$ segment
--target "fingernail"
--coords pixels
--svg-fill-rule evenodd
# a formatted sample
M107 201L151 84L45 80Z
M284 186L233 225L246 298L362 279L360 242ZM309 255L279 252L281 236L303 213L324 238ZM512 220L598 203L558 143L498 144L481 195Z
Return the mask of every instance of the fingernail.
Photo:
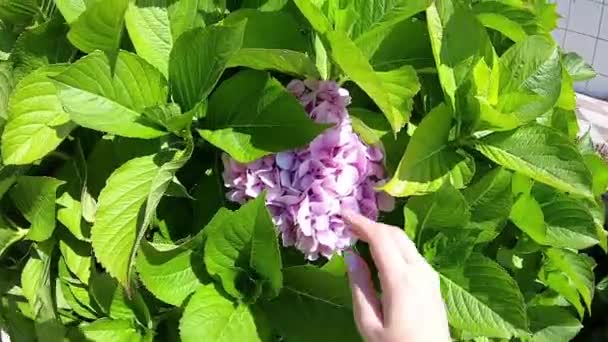
M353 272L357 270L359 267L359 259L357 255L351 250L344 251L344 255L347 267L349 272Z

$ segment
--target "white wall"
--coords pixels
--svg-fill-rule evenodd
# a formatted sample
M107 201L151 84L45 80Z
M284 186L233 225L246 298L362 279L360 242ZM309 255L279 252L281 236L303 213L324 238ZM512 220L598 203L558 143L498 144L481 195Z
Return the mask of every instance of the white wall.
M562 17L559 21L558 28L554 33L554 37L565 50L576 52L592 65L598 74L596 78L589 81L576 84L575 89L579 92L603 99L608 99L608 0L551 0L557 3L558 11Z

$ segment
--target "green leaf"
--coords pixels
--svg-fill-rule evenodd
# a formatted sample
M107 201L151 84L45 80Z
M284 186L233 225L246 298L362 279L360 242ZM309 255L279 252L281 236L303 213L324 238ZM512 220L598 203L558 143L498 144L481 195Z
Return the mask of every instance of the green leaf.
M351 36L354 40L355 44L361 49L368 58L372 57L383 41L392 31L395 26L412 16L425 10L433 2L429 0L416 0L412 1L402 0L374 0L370 1L362 1L355 5L355 10L359 15L353 27Z
M57 148L62 141L67 137L75 126L70 120L69 115L64 111L61 103L58 99L56 86L49 77L55 76L65 70L66 66L48 66L37 70L26 77L19 82L12 94L9 103L9 112L8 121L2 136L2 152L3 162L7 164L29 164L41 159Z
M138 56L129 52L121 51L117 57L115 68L111 70L110 63L104 54L97 52L91 54L74 63L64 72L52 78L59 83L59 96L64 108L70 115L71 120L84 127L107 132L128 137L141 138L153 138L166 134L148 125L140 113L146 108L165 103L168 95L167 83L162 74Z
M244 48L231 57L227 64L227 67L236 67L240 66L258 70L271 70L296 76L320 79L319 73L314 63L306 54L299 52L290 50L278 49Z
M177 306L180 306L188 296L206 283L210 283L208 278L203 282L200 278L201 272L204 276L206 272L193 269L198 264L194 261L202 258L202 254L195 252L186 245L180 246L167 250L158 250L155 245L144 242L141 246L141 251L138 256L136 265L139 276L146 288L156 297L164 302Z
M2 130L5 122L8 117L8 109L9 99L14 87L13 67L12 63L5 61L0 61L0 130Z
M72 59L76 51L65 36L67 32L68 28L62 20L54 19L22 33L16 41L10 58L15 67L14 74L17 81L30 73L39 68L53 64L68 62Z
M91 275L89 287L90 294L94 301L99 311L103 313L104 315L113 319L125 319L132 320L136 319L146 327L150 322L150 314L146 305L140 293L136 292L128 294L115 280L106 273L95 273Z
M422 11L430 5L432 1L424 0L409 1L401 0L371 0L356 3L355 11L360 15L352 30L352 36L356 38L363 35L364 36L370 34L376 36L378 40L382 40L383 36L381 33L389 29L394 25L412 16L417 13Z
M409 237L414 240L418 241L417 245L420 245L421 237L424 230L429 229L461 228L466 226L471 216L470 208L463 195L451 185L446 183L436 192L428 195L411 198L407 203L404 209L405 221L405 229Z
M254 283L256 293L260 289L264 296L271 298L276 297L281 289L283 280L281 271L282 265L276 230L265 205L264 196L259 197L248 202L228 218L224 219L221 224L207 228L207 239L205 244L204 262L210 275L220 279L224 288L228 294L236 298L248 297L250 293L241 293L250 290L241 286L244 279L248 279Z
M73 236L80 240L87 241L90 237L90 226L83 221L81 202L74 200L68 192L64 192L57 200L56 203L62 207L57 210L57 220L71 232Z
M585 165L583 160L576 147L569 139L554 129L536 124L530 124L511 131L493 133L475 142L475 148L491 160L498 164L561 190L588 197L592 196L591 187L591 176Z
M46 341L62 341L63 333L63 327L58 320L55 305L54 297L52 291L54 284L51 278L51 266L52 262L50 253L54 244L50 242L36 249L25 265L21 274L21 284L24 296L29 302L33 318L36 322L36 334L39 340L43 339Z
M567 72L571 77L574 82L579 82L588 80L593 78L596 76L596 72L594 70L581 56L574 52L570 52L563 55L562 58L562 62Z
M509 275L506 271L493 261L479 254L472 254L463 267L445 268L439 268L442 294L448 310L448 317L451 327L464 330L478 336L496 337L508 339L513 336L518 336L527 331L528 327L527 319L523 297L516 282Z
M44 177L20 176L10 193L11 198L23 215L31 224L30 228L27 235L28 239L36 241L43 241L49 239L52 235L55 228L55 205L57 188L65 183L54 178Z
M551 288L561 294L570 301L571 299L569 294L565 293L564 285L571 289L575 289L580 294L590 313L591 311L591 303L593 298L595 279L593 271L596 265L595 260L584 254L577 254L569 250L552 248L545 251L545 258L539 276L542 281ZM562 283L563 278L566 282ZM575 302L571 303L576 306ZM578 295L576 295L577 299L578 302Z
M119 47L121 41L124 21L124 16L129 4L129 0L107 0L92 2L81 15L70 24L71 28L67 36L71 43L79 49L87 53L90 53L96 50L100 50L111 56L115 54Z
M222 83L211 97L209 104L206 129L198 130L202 137L214 145L229 153L232 157L240 162L247 163L253 161L271 153L297 148L308 143L325 129L328 125L317 124L310 119L298 101L278 81L271 77L268 73L248 70L239 73Z
M497 231L501 224L508 218L513 202L512 198L511 179L511 173L501 168L497 168L487 173L476 182L463 190L463 194L467 202L471 208L471 221L468 227L475 228L484 230Z
M403 152L406 148L409 142L410 136L404 131L399 132L396 136L393 133L390 125L380 113L372 112L366 109L360 108L350 108L349 112L354 132L358 134L363 141L370 145L381 143L385 152L385 164L388 174L394 174L397 168Z
M520 42L526 39L527 34L523 27L517 22L512 20L507 16L500 13L478 12L476 15L481 24L488 28L495 30L503 34L510 39L515 42Z
M510 219L517 227L528 235L536 242L540 244L547 244L547 228L545 223L545 219L542 208L538 202L529 194L522 194L515 202L511 210Z
M309 43L306 35L302 33L301 25L297 22L291 14L286 11L265 12L249 9L241 9L232 13L224 20L225 24L236 25L246 20L246 25L243 38L242 48L289 50L300 52L307 52L309 47ZM276 29L280 26L280 30Z
M571 110L567 110L560 108L554 108L551 115L551 119L550 126L560 131L569 138L573 141L575 141L580 131L579 127L578 122L574 108ZM572 102L575 103L575 101Z
M203 27L204 23L197 12L198 2L194 0L180 0L176 1L158 0L138 0L130 3L125 15L125 24L138 55L162 72L164 76L168 78L169 57L175 40L184 32L197 27Z
M328 21L320 10L312 4L305 1L295 1L299 9L315 29L329 44L333 60L346 76L355 83L370 96L387 118L392 127L394 132L398 132L408 121L411 114L411 100L420 88L417 78L410 67L404 67L395 71L384 73L377 73L369 63L368 59L349 37L344 32L332 31Z
M412 98L419 91L420 87L415 71L411 66L405 66L389 72L376 72L369 63L367 59L351 40L342 33L329 31L327 35L331 48L331 55L336 63L346 75L370 96L386 116L394 131L398 132L409 120L412 109Z
M2 218L0 218L0 259L8 249L12 245L18 242L24 238L27 234L27 230L17 230L10 227L6 221Z
M232 26L214 26L196 29L184 33L175 43L170 55L169 68L170 81L174 98L184 111L194 108L198 102L205 100L215 86L232 56L241 48L246 23L242 21Z
M561 90L562 68L560 62L559 50L553 39L542 36L532 36L514 45L501 56L500 63L500 83L499 98L497 109L503 113L514 113L523 123L533 120L553 107L559 98Z
M91 323L83 323L78 326L78 331L84 335L88 340L95 341L133 342L143 341L142 337L137 330L132 321L124 319L120 320L114 320L103 318L105 319L100 319Z
M601 157L596 154L584 154L583 157L586 164L592 175L593 190L593 194L597 197L604 193L608 190L608 162Z
M350 293L347 280L344 276L338 276L310 265L291 267L284 269L284 286L280 296L269 302L262 303L262 306L274 328L287 340L296 342L315 341L323 342L336 341L361 341L353 317L353 312Z
M131 272L140 241L161 198L174 174L184 161L184 153L188 158L191 151L179 151L165 150L157 154L132 159L121 166L109 177L104 188L99 195L99 207L96 214L95 223L91 230L93 249L98 260L112 276L116 278L122 286L130 287Z
M155 244L144 242L141 247L141 251L138 255L136 266L140 279L149 291L156 297L165 302L179 307L188 296L202 286L211 282L210 278L205 269L202 252L203 242L198 236L178 246L171 246ZM225 209L220 209L207 226L204 231L213 230L215 226L221 226L225 220L231 217L232 213Z
M392 195L402 197L428 193L436 191L447 181L459 189L467 185L475 172L475 164L473 158L464 151L457 150L450 145L448 141L452 122L449 107L441 105L428 114L416 129L394 176L382 189Z
M181 339L185 342L192 342L201 340L222 342L243 341L265 341L270 338L269 332L261 327L256 326L256 319L248 305L243 303L235 303L216 289L214 285L207 285L196 291L186 306L179 327Z
M136 261L136 257L139 246L144 237L146 232L156 215L156 210L161 200L175 176L177 172L190 158L194 148L194 144L190 135L185 150L174 151L168 150L155 155L154 163L160 166L152 181L146 201L145 209L143 213L143 219L139 215L136 230L136 237L131 252L128 263L127 284L131 284L133 279L132 272Z
M65 19L68 24L76 20L86 9L89 4L93 2L92 0L55 0L55 4Z
M178 105L174 103L169 103L147 108L144 110L143 114L146 118L159 125L165 128L169 131L179 136L183 135L183 130L190 127L192 123L192 112L182 114Z
M585 202L554 190L547 187L535 186L532 193L541 205L545 222L547 226L547 237L546 244L555 247L582 249L598 244L599 240L593 215L590 211L590 206Z
M573 317L569 311L563 308L551 306L542 306L538 305L528 307L528 315L530 319L531 331L533 332L532 341L537 342L567 342L572 340L579 332L583 327L580 321Z
M469 87L476 88L477 95L487 97L490 103L494 103L494 79L498 75L497 68L496 54L484 28L477 20L472 12L459 2L448 0L438 0L426 10L427 22L434 57L440 82L451 108L455 110L460 107L457 91ZM477 75L484 69L483 77ZM469 85L470 81L479 84ZM455 111L460 115L459 111Z
M90 244L86 243L75 238L71 234L63 233L59 242L59 249L67 267L83 284L88 284L92 266L92 257L91 259L92 252Z
M13 24L27 26L32 20L40 11L39 5L37 0L3 0L0 4L0 17L4 21L9 22Z

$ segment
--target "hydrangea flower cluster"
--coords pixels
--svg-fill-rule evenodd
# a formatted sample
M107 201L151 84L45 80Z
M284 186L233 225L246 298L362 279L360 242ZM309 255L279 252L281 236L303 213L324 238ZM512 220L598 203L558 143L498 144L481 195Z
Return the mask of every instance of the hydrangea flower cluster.
M349 92L332 81L293 80L287 87L299 100L312 119L320 123L330 123L335 125L315 138L309 145L302 149L278 153L245 165L237 162L226 155L223 156L225 186L229 188L228 199L241 204L267 190L266 204L281 234L283 246L294 246L305 254L307 259L315 260L321 255L329 259L335 254L340 254L357 240L339 214L342 209L350 209L374 220L378 217L379 211L391 211L394 206L393 199L384 193L375 191L375 187L384 183L383 150L377 147L365 145L353 131L347 108L350 103Z

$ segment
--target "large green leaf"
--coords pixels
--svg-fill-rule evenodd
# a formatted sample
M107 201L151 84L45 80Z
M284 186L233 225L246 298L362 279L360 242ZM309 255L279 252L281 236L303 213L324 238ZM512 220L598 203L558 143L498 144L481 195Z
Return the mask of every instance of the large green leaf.
M437 190L447 181L458 189L466 186L475 172L475 164L473 158L464 151L457 150L448 143L452 120L451 112L447 106L441 105L428 114L415 131L394 176L382 189L392 195L401 197L432 192Z
M532 36L514 45L501 56L500 63L500 83L499 98L497 109L504 113L514 113L523 123L533 120L553 107L559 98L561 90L562 68L560 62L559 50L553 39L542 36Z
M100 50L110 55L114 55L118 49L121 41L124 21L124 16L130 1L128 0L106 0L104 1L94 1L70 24L71 28L67 36L71 43L79 49L85 52L90 53L96 50Z
M184 33L175 43L170 55L169 68L170 81L174 98L184 111L194 108L198 102L205 100L218 81L230 58L241 48L245 27L245 21L241 21L234 25L226 26L214 26L196 29Z
M125 15L125 23L134 46L139 56L147 61L168 77L169 57L175 40L185 31L205 25L197 11L198 7L198 0L180 0L176 1L158 0L139 0L130 3Z
M331 26L319 8L308 2L301 0L296 0L296 5L318 33L322 35L329 44L332 58L342 72L368 94L387 118L394 131L398 132L408 121L411 114L411 99L419 90L420 86L416 76L411 67L405 66L400 69L387 73L376 73L363 53L344 32L331 30Z
M141 247L141 251L138 256L136 267L141 280L148 290L159 299L165 302L179 307L189 295L205 284L211 281L202 262L203 258L202 251L203 241L197 237L179 246L153 244L144 242ZM227 219L231 217L231 212L221 208L205 228L213 231L212 227L221 225Z
M355 42L365 55L372 54L365 49L379 45L371 57L370 55L370 62L376 71L381 71L390 70L405 65L411 65L417 69L428 68L435 68L435 63L426 22L414 19L408 19L394 26L389 34L381 43L372 39L372 41L368 43L358 38ZM404 35L408 37L407 45L403 43Z
M491 232L497 232L501 225L509 216L512 204L511 173L501 168L497 168L487 173L476 182L463 190L463 194L467 202L471 208L471 220L469 227L490 231L488 238L493 238L495 233Z
M340 341L361 341L353 317L353 312L350 293L347 281L343 276L338 276L310 265L288 267L284 271L284 287L279 297L267 303L262 304L265 311L268 315L269 320L274 327L286 340L296 342L317 341L321 342Z
M540 204L546 225L546 231L547 235L545 244L556 247L582 249L592 246L598 243L600 238L596 229L594 218L590 210L590 206L585 202L554 190L548 187L535 186L533 190L533 194Z
M80 240L87 241L90 237L90 227L83 219L81 202L73 199L69 193L65 192L56 201L59 206L61 206L57 211L57 220L71 232L73 236Z
M596 265L595 261L590 257L584 254L577 254L569 250L552 248L545 251L545 259L540 274L540 279L551 288L570 300L569 296L564 294L560 282L555 282L556 278L563 278L567 279L567 286L576 289L586 305L589 311L591 311L591 303L593 298L594 292L595 277L593 271Z
M404 208L405 222L405 229L410 238L419 241L424 230L429 229L462 228L466 226L471 216L469 205L462 194L449 183L445 183L437 192L424 196L414 197L409 200Z
M170 151L163 151L158 154L141 157L130 160L117 169L108 179L105 187L99 195L99 206L91 232L92 242L96 257L109 273L117 279L125 287L129 288L132 268L142 235L147 228L146 221L148 222L165 190L177 169L176 164L180 163L183 151L178 152Z
M465 89L473 87L477 94L488 98L489 103L494 103L498 64L496 54L484 28L477 20L472 12L458 1L444 0L438 0L426 10L428 29L440 83L447 99L453 109L460 108L459 102L463 100L457 92L459 88Z
M273 70L292 75L297 76L313 78L320 78L319 73L314 63L306 54L296 51L281 49L244 48L237 52L228 62L227 67L234 67L240 66L258 70Z
M185 342L206 341L228 342L237 341L268 341L270 332L262 326L256 326L256 319L248 305L243 303L235 303L216 289L214 285L207 285L196 291L186 305L179 327L181 339Z
M21 34L15 43L10 59L13 63L15 68L14 74L17 81L31 72L41 67L53 64L61 63L70 61L75 54L75 49L70 43L65 36L68 28L62 20L56 18L36 27L26 31Z
M126 319L114 320L103 318L90 323L84 323L78 326L78 331L88 339L86 340L97 341L129 342L135 342L144 341L132 321Z
M32 19L38 14L40 13L40 5L37 0L4 0L0 2L0 17L4 21L19 25L26 26L31 23Z
M194 148L194 144L191 135L189 135L186 149L177 151L171 150L167 150L157 154L154 159L154 163L160 166L156 174L152 180L142 217L138 215L136 234L136 238L129 258L127 283L130 284L132 279L132 272L136 261L136 257L139 246L153 220L156 216L156 210L162 198L168 190L169 186L174 181L176 172L190 159Z
M141 244L141 252L139 253L136 265L139 276L146 288L156 297L165 302L176 306L180 306L186 298L204 284L200 278L200 274L206 274L206 272L194 269L196 259L202 259L201 253L194 252L188 245L178 246L168 250L159 249L153 244L145 242ZM210 282L207 278L205 283Z
M36 249L23 268L21 275L21 284L23 295L29 303L31 311L32 317L36 322L36 334L39 340L52 341L63 341L64 328L60 323L57 316L55 299L53 295L53 290L54 282L51 278L51 270L52 262L50 252L52 252L53 242L48 242Z
M443 268L439 267L442 294L447 306L450 325L478 336L504 338L508 339L513 336L518 336L529 330L523 297L516 282L509 275L506 271L493 261L479 254L471 254L464 266Z
M8 117L8 109L9 99L14 87L13 68L12 63L5 61L0 61L0 129L3 129L4 123Z
M69 134L75 126L70 120L69 115L65 112L57 95L57 88L49 76L55 76L65 70L66 66L59 65L40 68L20 81L12 94L9 103L9 112L8 121L2 136L2 155L4 164L29 164L41 159L56 148Z
M92 266L92 252L90 244L86 243L75 238L70 234L62 230L61 239L59 242L59 249L63 257L63 259L68 269L84 284L88 284Z
M476 149L493 161L498 164L561 190L589 197L592 196L591 187L591 176L585 165L583 160L576 147L570 140L559 132L551 128L535 124L530 124L511 131L493 133L475 142Z
M582 323L567 310L563 308L551 306L528 306L528 315L530 319L530 326L533 333L532 342L567 342L572 340L579 332L583 327Z
M49 239L52 235L55 228L55 205L57 188L65 183L54 178L44 177L20 176L15 185L10 192L11 198L23 215L31 224L26 238L36 241L43 241Z
M246 21L246 25L243 38L242 48L247 49L251 48L260 49L267 49L288 50L300 52L307 52L309 47L309 43L306 36L302 31L301 26L294 18L291 14L286 11L266 12L249 9L241 9L230 14L224 21L227 24L238 24L239 22ZM280 26L280 30L276 29Z
M209 104L206 129L198 130L204 139L227 152L235 159L244 163L250 162L271 153L300 147L308 143L325 129L327 125L316 124L308 116L298 101L275 79L271 77L268 73L248 70L240 72L220 85L211 98Z
M70 23L76 20L86 9L88 5L95 0L55 0L55 4L67 22Z
M356 44L368 58L374 55L380 45L387 36L392 33L393 28L398 24L417 13L425 10L433 1L427 0L416 0L412 1L404 0L373 0L369 1L357 1L354 5L355 9L359 15L352 29L351 36ZM403 44L405 49L407 44Z
M586 164L592 175L593 181L593 194L596 196L600 196L608 190L608 162L598 155L594 153L592 154L584 154L583 157Z
M535 198L528 194L522 194L515 202L511 210L510 219L518 228L524 232L536 242L540 244L547 244L547 228L545 223L545 219L542 208Z
M277 235L274 225L265 205L264 195L259 197L245 204L236 212L223 220L221 224L207 228L204 258L205 264L210 275L220 279L227 293L236 298L255 296L262 294L267 297L274 297L278 295L283 283L281 270L282 264L279 248ZM255 287L253 294L250 290L239 287L248 277Z
M578 82L585 81L594 78L596 75L596 73L592 67L580 56L574 52L570 52L563 55L562 58L562 62L567 72L571 77L573 81Z
M115 319L126 319L133 320L137 319L140 323L146 326L151 323L148 309L140 293L132 291L128 294L122 286L114 279L106 273L95 273L91 275L89 286L90 297L94 300L95 308L105 316Z
M69 67L65 72L53 77L59 83L59 97L65 110L69 113L71 120L85 127L128 137L143 138L153 138L166 134L153 127L142 117L141 112L146 108L165 103L167 99L168 89L166 81L160 72L136 55L122 50L117 57L116 64L113 71L107 58L103 53L95 52L83 58Z

